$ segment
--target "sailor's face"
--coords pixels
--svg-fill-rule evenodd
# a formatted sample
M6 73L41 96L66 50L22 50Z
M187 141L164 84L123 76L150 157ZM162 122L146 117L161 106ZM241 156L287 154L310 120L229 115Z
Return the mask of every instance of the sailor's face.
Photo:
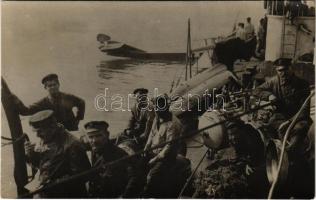
M45 84L45 89L47 90L49 94L53 95L59 92L59 86L60 86L58 82L59 81L53 80L49 80L51 81L47 81Z
M147 95L145 94L137 93L135 94L136 100L137 102L141 102L147 100Z
M158 97L155 102L155 111L158 116L159 117L163 117L167 115L168 115L169 111L169 106L168 99L164 97Z
M289 78L290 74L288 68L283 66L279 66L276 68L277 74L281 80L287 80Z
M37 128L35 129L34 127L33 131L36 132L37 136L38 137L42 139L44 143L46 143L52 140L52 139L55 135L58 127L57 124L51 124L49 125Z
M96 131L89 133L88 134L88 139L90 144L93 151L103 148L108 142L109 141L107 136L108 136L109 133L107 131L105 132L102 130L98 130L100 131Z
M147 96L147 94L143 94L137 93L136 96L136 101L139 106L141 106L141 108L146 105L147 105L147 104L149 100Z
M160 107L156 105L155 107L155 111L158 117L163 118L167 115L168 115L169 111L169 107L167 106L160 105Z

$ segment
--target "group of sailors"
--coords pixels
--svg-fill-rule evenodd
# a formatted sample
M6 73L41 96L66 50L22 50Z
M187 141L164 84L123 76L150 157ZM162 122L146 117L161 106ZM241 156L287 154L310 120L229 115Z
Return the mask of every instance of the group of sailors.
M110 139L108 130L109 124L105 121L90 121L84 125L85 136L79 139L75 137L68 131L78 131L78 123L84 118L85 106L84 100L73 95L64 93L59 90L60 83L56 74L49 74L42 79L42 83L48 92L48 96L29 106L25 106L17 96L12 96L14 104L21 115L31 115L29 123L36 135L41 140L37 146L30 142L25 142L27 161L33 169L39 171L39 185L43 187L66 178L85 172L92 168L100 168L97 173L88 176L84 176L52 188L45 190L34 196L44 198L82 198L86 197L99 198L107 198L166 197L175 191L168 184L168 178L172 175L169 173L177 159L189 165L189 161L177 157L178 143L174 142L153 150L140 158L131 158L110 166L104 167L108 163L125 157L129 154L121 148L117 146L118 142L127 138L137 139L138 148L149 149L168 140L172 140L181 134L181 122L169 112L169 107L164 96L155 99L153 103L145 101L148 90L143 88L138 88L133 91L137 101L131 112L131 116L128 126L122 134L115 140ZM91 162L87 155L87 151L91 151ZM77 107L77 113L73 112L73 107Z
M254 25L252 24L251 17L247 17L246 22L247 23L239 22L236 28L235 26L233 32L227 37L229 38L233 37L238 38L243 41L247 43L254 39L256 39L257 43L256 50L254 53L255 58L256 57L261 57L260 55L264 53L262 52L265 48L265 44L267 29L267 17L265 16L266 17L260 19L258 27L258 29L256 32Z
M39 182L42 187L74 176L94 168L99 168L95 173L80 177L56 186L42 190L38 195L42 198L82 198L86 197L97 198L135 198L139 197L148 198L175 198L179 191L175 191L174 187L180 182L184 183L187 177L183 173L190 173L190 162L185 156L185 149L182 141L166 143L175 139L182 135L184 131L182 122L169 109L168 96L164 95L157 97L151 102L146 101L148 90L144 88L138 88L133 91L137 101L131 112L131 116L128 127L115 141L109 138L109 124L105 121L90 121L84 125L86 142L75 137L68 132L78 130L78 123L84 118L85 108L85 101L73 95L64 93L59 90L60 83L56 74L49 74L41 80L49 95L31 106L25 106L17 96L12 96L18 112L22 115L31 115L28 122L41 141L35 149L35 144L28 142L24 143L28 162L32 168L39 171ZM308 82L294 75L289 69L292 60L281 58L275 61L277 75L256 88L254 93L270 101L276 102L276 110L274 115L270 118L269 123L274 129L280 139L284 137L284 131L289 125L307 97L310 93ZM292 160L297 169L301 169L302 162L307 164L305 143L308 130L312 122L309 113L308 105L295 124L288 142L287 151L291 152ZM129 155L123 148L118 147L119 141L125 138L132 139L137 143L136 149L144 149L146 153L141 156L123 160L115 164L107 165ZM305 184L301 184L301 177L307 176L295 176L299 178L292 181L295 186L290 192L296 197L304 197L306 191ZM186 168L182 171L174 168L180 163ZM87 157L87 152L91 152L91 160ZM77 113L73 112L73 107L77 107ZM298 171L302 174L307 171Z
M265 0L264 3L264 8L268 10L267 11L269 15L283 15L287 16L292 22L296 17L301 16L315 16L315 9L313 6L309 6L308 4L313 2L311 2L304 0Z

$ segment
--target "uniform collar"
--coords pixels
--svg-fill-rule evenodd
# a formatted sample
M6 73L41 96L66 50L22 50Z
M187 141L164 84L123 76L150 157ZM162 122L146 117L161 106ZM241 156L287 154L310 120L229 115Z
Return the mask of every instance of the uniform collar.
M160 124L171 121L172 119L172 115L170 112L166 118L159 118L158 116L158 119L160 123Z
M48 99L51 100L55 100L60 98L62 94L63 93L59 92L54 96L48 95Z

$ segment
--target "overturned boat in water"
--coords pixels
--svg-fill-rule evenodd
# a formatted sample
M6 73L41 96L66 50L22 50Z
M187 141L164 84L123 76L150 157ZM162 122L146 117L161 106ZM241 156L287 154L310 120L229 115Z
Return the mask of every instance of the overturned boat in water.
M97 37L97 41L101 43L100 44L99 48L100 50L108 55L120 57L126 57L135 59L148 60L174 61L183 62L184 62L186 58L186 54L184 53L150 53L146 51L139 49L124 43L111 40L111 37L104 34L98 34Z

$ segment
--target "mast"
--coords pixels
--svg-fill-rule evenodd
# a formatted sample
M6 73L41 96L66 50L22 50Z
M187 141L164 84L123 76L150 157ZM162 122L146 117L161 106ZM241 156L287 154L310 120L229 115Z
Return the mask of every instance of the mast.
M190 19L189 17L188 24L188 50L189 62L190 74L190 78L192 78L192 59L191 54L192 56L191 49L191 35L190 31L191 33L190 28Z
M190 17L188 20L188 28L187 39L187 43L186 60L186 67L185 80L187 80L188 74L188 66L189 68L189 74L191 79L192 77L192 66L191 53L192 55L191 48L191 42L190 25Z
M7 118L11 136L12 140L14 141L23 135L22 127L19 115L16 109L12 99L12 94L8 87L8 86L3 78L1 78L2 90L2 95L1 99L4 110ZM17 194L20 195L24 194L28 191L24 187L28 181L27 169L26 164L26 159L24 147L24 140L20 140L13 142L14 164L14 177L17 188Z

